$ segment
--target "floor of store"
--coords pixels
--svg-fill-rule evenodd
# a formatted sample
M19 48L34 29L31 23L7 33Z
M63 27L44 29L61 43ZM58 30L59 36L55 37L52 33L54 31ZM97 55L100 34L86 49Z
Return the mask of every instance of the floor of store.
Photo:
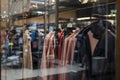
M31 80L42 80L40 79L35 79L37 78L41 78L47 76L55 76L60 75L67 74L71 73L69 74L73 73L74 73L74 74L85 70L85 68L81 68L77 65L74 65L70 66L72 65L68 65L65 67L58 67L56 66L55 68L47 69L43 70L45 69L42 70L38 69L33 70L25 69L10 69L6 68L8 69L3 68L2 71L2 80L20 80L34 78ZM74 79L69 79L72 80ZM42 73L43 72L45 73Z

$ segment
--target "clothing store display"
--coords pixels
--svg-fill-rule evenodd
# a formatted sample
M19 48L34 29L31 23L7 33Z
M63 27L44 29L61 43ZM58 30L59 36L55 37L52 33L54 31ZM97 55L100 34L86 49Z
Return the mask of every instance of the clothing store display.
M89 59L87 61L87 65L89 66L88 71L89 77L93 75L96 76L101 76L101 79L100 77L96 77L96 80L109 80L107 79L113 80L114 76L114 75L108 77L108 78L103 75L108 74L110 75L114 73L114 59L115 51L114 53L115 47L114 49L115 41L114 42L115 38L112 34L111 36L111 34L108 30L108 29L103 26L100 26L101 24L97 22L96 22L94 23L93 23L90 25L89 26L88 30L87 27L85 31L85 29L83 30L84 34L80 34L76 37L78 37L78 41L81 41L83 42L81 42L80 42L82 46L81 46L80 50L81 48L82 51L79 50L80 58L82 55L81 53L85 53L83 55L85 55L88 57L85 59ZM84 41L86 41L88 42L84 42L83 41L83 40L80 40L81 35L82 36L84 35L83 39L85 39L85 40ZM101 57L104 59L94 59L94 57ZM89 39L86 38L86 39L85 38L85 34L86 35L90 36L88 37ZM93 35L88 32L90 29L91 31L93 34ZM84 61L84 57L83 59L80 61ZM80 45L78 45L79 48L80 46ZM84 44L84 46L82 44L85 43ZM86 45L86 48L84 47ZM106 32L107 29L107 34ZM107 43L106 41L107 38ZM92 58L93 56L93 60ZM87 33L89 34L86 34ZM108 47L105 47L106 46ZM85 48L82 48L83 47Z
M111 28L107 29L107 28L105 24L103 23L107 23L104 21L102 22L96 22L92 23L88 26L84 28L81 30L74 30L72 33L72 29L68 29L68 31L71 31L67 33L67 31L62 31L58 34L58 65L62 67L64 67L68 65L73 65L73 62L80 64L78 63L81 63L83 68L83 66L87 66L86 72L82 74L83 76L82 75L83 80L87 79L88 78L94 78L91 76L99 76L96 74L103 74L109 72L114 72L113 62L115 61L113 59L114 55L114 45L115 39L113 35L111 33L112 29L110 32L109 29ZM47 65L47 61L49 61L49 58L55 61L52 62L55 62L56 58L55 56L57 55L54 51L55 51L55 44L53 38L52 32L51 32L47 34L44 40L44 47L41 64L41 69L52 68L56 65L55 64L49 63L51 66L48 67ZM106 54L109 54L108 55L107 59L99 60L93 58L95 57L106 57ZM65 74L59 75L60 78L58 79L63 79L68 76ZM106 49L105 45L108 44L107 49L108 52L106 53ZM107 41L104 39L108 39L109 40L107 44L105 41ZM107 35L105 32L105 30L108 30L108 33L107 31ZM103 66L106 69L104 70L103 71ZM44 71L43 73L45 74L45 72L47 73L47 71ZM103 76L101 76L104 80L107 78L103 78ZM100 63L98 67L97 64L99 63ZM53 56L51 57L47 58L49 57L47 56ZM108 38L105 36L108 35ZM109 62L112 62L110 65ZM113 76L112 76L111 80L112 80ZM106 66L106 67L104 66L105 64ZM47 80L47 78L44 79ZM65 29L67 30L67 28ZM50 54L51 53L53 54ZM100 65L101 64L103 65Z
M1 24L2 22L1 28L2 30L0 35L1 43L1 80L115 80L115 70L117 70L115 67L115 39L117 38L116 33L116 15L117 11L115 7L117 3L116 4L116 0L1 0L1 15ZM20 14L19 11L23 11ZM14 6L12 6L13 4L14 2Z
M22 68L24 68L23 71L23 78L25 78L27 80L37 79L44 80L78 80L76 79L85 80L114 80L114 69L115 62L114 64L115 44L115 33L114 29L109 26L113 26L105 21L101 21L103 20L94 22L87 26L81 29L77 27L76 29L75 27L69 28L67 27L62 30L57 30L48 32L50 33L45 34L41 32L35 32L34 39L33 41L31 35L30 37L30 33L27 29L23 34L23 40L22 42L22 38L18 39L18 43L21 44L23 44L23 63ZM31 70L31 74L30 72L29 74L33 75L32 71L35 69L40 69L40 77L26 78L25 72L26 74L25 69ZM72 68L74 68L78 67L82 69L80 70L70 70L75 64L76 66ZM59 67L64 69L62 73L61 69L59 71ZM19 37L17 35L15 39ZM59 32L57 33L56 31L57 31ZM50 75L48 74L51 73ZM79 74L79 78L78 76Z

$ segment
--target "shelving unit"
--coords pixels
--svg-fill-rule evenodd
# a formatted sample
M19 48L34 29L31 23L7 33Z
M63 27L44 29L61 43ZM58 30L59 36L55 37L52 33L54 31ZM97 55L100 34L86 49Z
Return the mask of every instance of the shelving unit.
M90 9L94 7L94 8L98 6L97 5L93 5L94 3L80 4L81 3L72 4L68 2L63 1L58 3L59 8L59 12L58 13L64 12L67 11L79 11L80 10L85 11L86 9ZM27 15L26 19L37 17L41 17L45 15L43 14L38 15L37 12L35 15L34 13L38 11L43 12L45 11L44 7L40 7L42 8L34 9L30 9L29 12L26 12L28 16ZM102 3L97 3L95 4L107 5L111 6L115 5L116 2L114 1L112 1L108 3L103 2L105 3L101 2ZM17 20L22 20L23 18L22 14L23 15L23 14L24 13L20 14L13 15L14 19L16 17L19 19ZM55 14L56 9L50 9L50 11L48 11L48 16L52 14ZM53 6L53 4L51 5L47 5L46 7L48 8L55 7L55 3ZM60 8L61 7L63 8Z

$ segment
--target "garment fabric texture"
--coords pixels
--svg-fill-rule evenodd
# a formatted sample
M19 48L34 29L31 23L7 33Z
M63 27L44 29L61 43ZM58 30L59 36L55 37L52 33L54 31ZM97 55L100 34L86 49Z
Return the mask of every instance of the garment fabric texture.
M61 60L62 50L63 43L64 39L64 31L60 32L60 33L58 37L59 39L58 43L59 41L58 46L58 59Z
M23 42L24 40L23 47L23 68L32 69L33 69L32 59L31 46L31 41L30 37L29 32L30 31L26 30L23 35Z
M45 76L48 72L47 69L50 68L54 68L55 66L54 67L55 61L55 51L54 53L55 49L55 33L53 32L49 32L51 33L47 34L44 40L43 54L42 55L41 65L40 69L44 71L42 71L42 77L43 75L42 80L53 80L54 77L52 76L49 77ZM52 71L51 72L52 74Z
M31 45L31 39L29 33L29 32L27 29L23 34L23 66L22 64L23 70L23 79L25 77L27 68L29 71L30 69L30 73L29 74L33 75L33 71L32 73L33 67L33 62L32 58ZM33 79L29 79L27 80L32 80ZM26 80L28 79L24 79Z
M83 76L83 80L89 80L89 79L91 76L91 71L92 65L91 66L92 62L91 56L92 58L91 53L91 49L90 40L88 35L86 32L85 33L83 29L76 37L77 38L77 42L76 49L78 52L76 54L78 55L78 59L76 61L77 63L81 63L83 67L84 66L87 66L85 73L84 72L82 78Z
M91 29L88 28L88 31L86 27L85 29L77 31L74 32L66 36L64 33L65 32L61 32L58 37L59 39L58 53L58 60L61 60L57 62L59 67L64 67L68 65L68 64L72 65L74 60L77 63L82 63L82 67L84 66L88 66L86 67L86 71L82 73L82 80L114 80L114 75L113 77L114 69L114 56L115 38L108 29L107 33L103 31L99 31L98 30L99 28L98 29L94 29L94 31L98 31L95 33L103 33L100 35L94 35L96 34L92 32ZM47 34L44 40L44 47L43 52L41 65L41 69L44 69L43 75L44 74L48 72L46 69L49 68L54 68L55 66L55 55L57 55L54 51L55 51L55 37L54 33L50 32L51 33ZM68 75L64 73L65 74L58 75L59 80L65 80ZM93 57L105 57L106 51L107 49L107 59L99 60L94 59ZM51 80L55 77L50 76L52 77L44 77L43 80L47 80L51 79ZM108 41L106 45L106 40ZM104 28L100 29L103 30ZM107 35L107 39L106 36L106 34ZM108 46L106 47L104 46Z
M70 34L72 35L70 35L66 38L64 40L64 32L61 32L59 36L59 40L60 42L58 48L58 60L59 58L58 63L58 67L65 67L63 68L67 67L68 64L72 65L74 58L74 51L75 53L74 49L75 51L76 41L77 41L76 37L80 31L81 30L77 30L74 32ZM44 42L43 55L42 53L41 68L39 68L43 70L42 72L42 76L43 74L42 80L54 80L55 78L54 76L50 76L48 77L44 75L48 73L47 69L55 68L55 63L56 59L55 55L57 55L55 52L56 47L55 42L55 33L53 32L48 33L45 37ZM69 79L68 75L69 76L67 73L63 73L63 74L58 75L58 80L64 80ZM64 69L67 70L67 69L68 68ZM61 50L63 51L60 51ZM52 74L52 71L51 72Z
M94 62L93 67L93 75L98 75L96 76L100 75L101 77L102 78L98 77L99 79L97 80L114 80L115 76L114 77L115 69L115 38L108 30L107 35L107 37L105 33L104 32L103 36L98 43L96 49L95 47L94 55L92 56L96 57L100 56L101 57L106 57L106 59L102 60L93 60L93 64ZM107 38L107 43L106 40L106 36ZM96 71L97 69L97 73Z
M79 60L76 61L79 61L88 67L87 71L86 72L86 77L90 78L88 79L91 80L114 80L114 76L113 74L115 70L114 65L115 65L114 62L115 51L114 53L115 47L115 37L111 34L109 30L108 30L106 35L106 32L101 31L102 32L100 36L98 37L93 33L93 34L88 30L84 31L84 29L82 33L82 30L77 37L78 41L77 39L77 47L79 56ZM95 59L92 57L105 57L105 54L107 54L107 58L105 59ZM99 30L101 29L97 28L95 30L94 26L94 31L97 31L99 32L95 32L96 33L100 33L101 32L97 30L99 29ZM94 36L94 34L96 38L95 40ZM106 45L106 41L107 41L107 45ZM108 46L106 47L104 46Z
M63 45L63 49L61 55L62 53L61 58L61 65L65 65L64 66L68 64L72 64L73 62L74 56L74 52L76 44L77 39L76 38L77 34L81 31L77 31L77 30L74 32L66 38L64 40Z

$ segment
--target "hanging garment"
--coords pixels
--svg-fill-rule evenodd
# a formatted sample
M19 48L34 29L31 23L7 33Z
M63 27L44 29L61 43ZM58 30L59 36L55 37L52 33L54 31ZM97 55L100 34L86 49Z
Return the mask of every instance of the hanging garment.
M49 42L49 40L52 35L51 31L50 33L45 36L44 43L43 52L42 56L41 67L42 69L46 68L46 60L48 48Z
M47 61L48 59L47 66L47 67L51 69L52 68L55 68L55 51L54 53L55 49L55 34L53 33L50 39L49 47L47 55ZM48 80L54 80L54 76L50 76L49 75ZM50 73L55 73L53 72L55 71L51 70Z
M62 32L64 31L60 32L59 36L59 40L58 49L58 60L61 60L62 50L63 43L64 39L64 32Z
M60 61L61 65L65 65L64 66L66 65L66 61L67 55L66 54L69 48L68 43L70 42L68 41L70 38L74 33L72 34L65 39L64 42L62 55L61 62Z
M54 68L55 60L55 52L54 54L55 46L55 33L53 32L49 32L51 33L47 34L44 40L44 45L42 58L41 63L41 68L43 71L42 72L42 76L43 74L42 80L53 80L54 77L52 76L49 77L45 76L48 72L47 69L50 68ZM51 73L52 73L52 72L51 71Z
M46 62L48 61L46 60L46 52L47 52L47 48L49 47L47 45L48 45L48 39L50 38L50 33L46 35L45 39L44 40L43 54L42 54L41 66L40 69L42 69L43 71L42 71L42 75L43 77L42 77L42 80L47 80L47 77L46 76L44 76L44 74L47 74L47 71L46 68L47 68ZM44 70L43 69L44 69Z
M98 43L95 48L93 55L93 57L100 57L104 59L99 59L93 58L92 61L92 72L91 74L98 77L95 78L98 80L115 80L112 78L116 77L114 76L115 70L115 60L114 62L115 58L114 60L115 54L115 36L111 34L110 30L107 29L110 27L107 28L108 25L103 24L103 22L101 21L93 23L92 23L91 27L92 25L91 29L90 29L93 34L93 37L99 40ZM105 76L106 74L106 78Z
M25 70L29 70L29 74L32 75L33 75L33 71L32 73L33 67L32 55L31 48L31 39L29 33L29 32L27 29L23 34L23 67L22 65L23 69L23 78L25 78L26 74L27 71ZM29 79L27 80L31 80L33 79ZM28 79L23 79L26 80Z
M91 77L91 70L92 64L91 66L92 62L92 58L91 53L92 55L91 50L91 49L89 37L86 31L87 29L86 28L84 29L76 36L77 40L76 48L77 52L76 55L77 53L77 57L76 61L77 63L81 63L83 65L81 66L86 66L87 67L85 73L83 73L83 79L85 79L85 80Z
M93 66L94 64L93 69L93 74L97 75L98 74L99 76L99 73L102 78L98 79L101 80L99 79L105 80L109 80L107 79L111 80L115 80L113 79L114 77L114 75L112 77L113 72L114 74L115 69L115 60L114 62L115 58L114 60L115 54L115 38L108 30L107 34L104 33L102 37L99 41L95 49L93 56L96 57L106 57L106 59L100 60L93 60L94 63ZM104 77L106 76L103 76L108 74L112 76L108 76Z
M66 55L69 47L71 46L68 46L69 40L68 42L69 38L74 34L69 35L66 39L62 39L63 41L62 40L63 44L61 45L60 44L59 48L60 50L60 45L61 47L61 51L62 50L60 54L62 54L58 56L61 57L60 61L58 62L59 66L60 67L64 67L64 71L67 71L66 64L67 66L66 62L67 63L66 59L67 61L66 57L68 56ZM58 80L69 80L69 76L68 78L69 74L67 73L62 73L64 74L59 74L58 76ZM61 38L65 37L63 36L65 35L61 35ZM61 33L62 33L62 32L61 31Z
M74 53L76 43L77 39L75 38L76 36L80 31L76 31L74 32L65 39L63 45L61 59L61 65L65 65L64 66L68 64L72 64L73 63Z
M65 42L63 48L64 46L63 51L64 49L64 53L62 53L62 59L61 57L62 63L63 64L59 64L60 67L64 67L64 71L67 71L67 64L68 64L72 65L74 56L74 51L76 43L76 39L77 41L76 37L75 39L76 35L81 31L76 31L74 32L65 39ZM64 74L59 74L58 76L58 80L70 80L74 77L71 77L69 73L62 73ZM65 45L66 44L68 45ZM65 52L66 52L66 53L65 54ZM64 58L64 56L65 56L65 57Z
M78 41L80 41L81 45L85 42L81 41L80 37L83 36L83 39L85 39L84 41L88 40L90 40L84 43L86 44L82 46L86 47L88 47L83 49L82 48L81 46L81 48L83 53L87 51L87 53L91 53L86 55L88 57L86 57L87 59L85 63L87 64L88 68L88 73L87 73L90 79L91 78L93 80L114 80L114 52L115 44L114 46L115 42L115 37L106 29L105 28L107 27L103 27L103 24L102 27L100 22L100 24L97 22L96 22L91 25L89 26L91 26L90 29L93 34L90 38L90 36L89 34L87 34L88 35L89 35L89 37L91 40L87 39L84 38L87 38L86 37L86 33L87 33L88 33L89 30L89 29L83 32L85 32L85 33L80 35L78 35ZM102 59L96 59L91 57L105 57ZM98 41L94 42L92 40L95 40L95 39L91 39L94 38L98 39ZM107 54L107 57L104 55ZM91 42L91 46L90 43L90 41ZM81 60L84 61L84 60L85 59ZM86 49L88 50L83 50ZM106 44L106 48L105 46ZM93 44L94 43L94 46Z
M69 46L68 50L66 54L67 55L66 58L66 64L71 64L72 65L75 51L76 41L77 41L76 37L80 31L80 30L76 31L75 32L68 41L69 41L68 46Z
M50 33L46 35L44 41L44 46L43 50L42 61L45 57L46 59L47 48L48 50L49 38L51 37L51 33ZM45 67L42 67L42 64L41 67L43 68Z
M23 35L23 42L24 40L23 49L23 68L32 69L33 69L32 59L31 46L31 40L29 35L29 31L27 29Z
M73 48L74 50L74 45L71 44L71 42L73 38L73 37L76 33L78 31L74 32L74 33L70 35L69 39L67 41L68 43L67 48L68 48L66 53L63 54L66 54L65 63L66 66L69 62L69 57L73 55L70 54L70 50ZM72 47L72 48L71 49L71 47Z

